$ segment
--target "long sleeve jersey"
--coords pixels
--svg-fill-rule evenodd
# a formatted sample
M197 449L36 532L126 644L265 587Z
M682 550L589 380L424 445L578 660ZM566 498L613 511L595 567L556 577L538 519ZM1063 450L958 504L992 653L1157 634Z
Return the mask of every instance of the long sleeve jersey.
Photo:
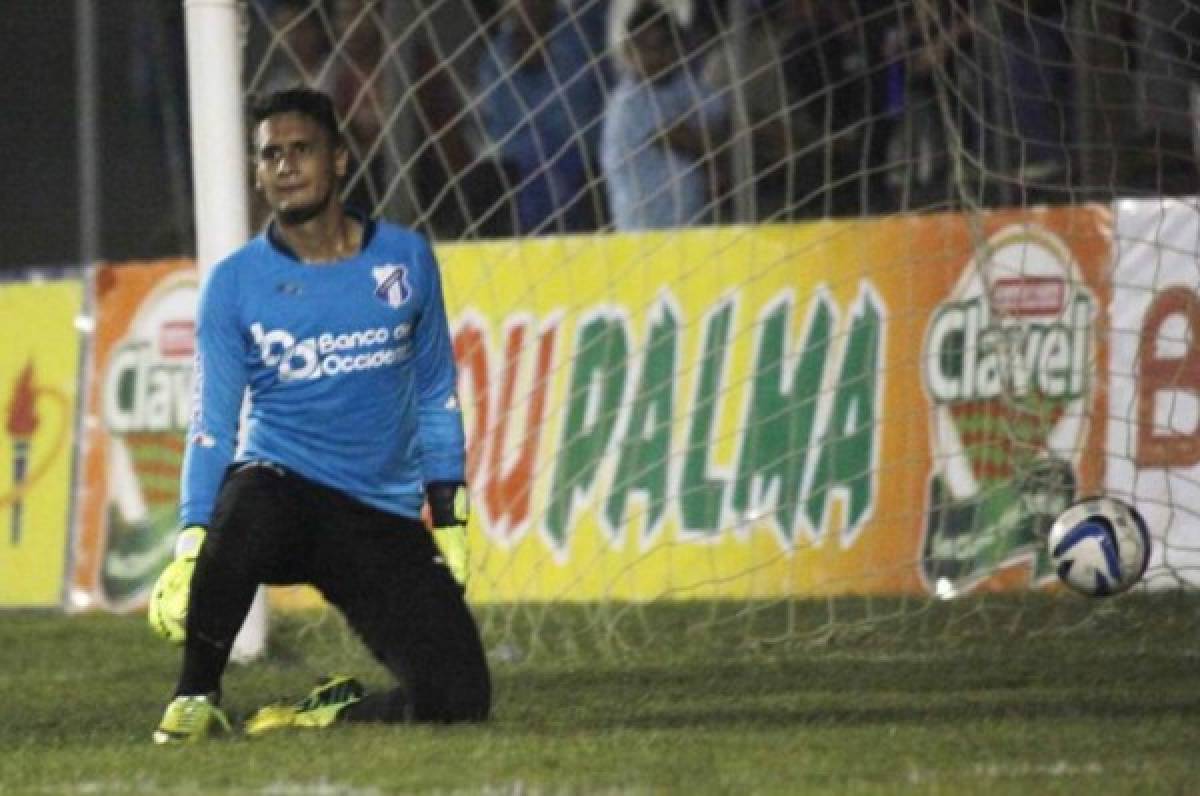
M215 267L201 290L197 316L194 400L182 475L180 516L184 525L208 523L226 468L235 461L267 460L382 510L409 517L419 517L426 483L464 479L464 431L455 393L456 373L437 263L427 240L413 231L384 222L367 222L360 253L332 264L304 265L265 231ZM238 452L239 420L245 395L249 397L243 448Z

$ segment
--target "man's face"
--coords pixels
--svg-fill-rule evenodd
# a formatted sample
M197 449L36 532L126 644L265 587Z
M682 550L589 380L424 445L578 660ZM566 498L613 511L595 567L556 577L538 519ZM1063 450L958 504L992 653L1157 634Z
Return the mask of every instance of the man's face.
M651 25L633 33L630 40L632 62L637 72L642 78L653 81L658 79L672 70L680 61L679 44L669 29L658 25Z
M316 121L300 113L288 112L271 116L260 123L255 132L255 169L256 185L278 217L285 224L301 223L315 217L335 200L339 182L345 175L349 156L343 147L335 147L328 134Z

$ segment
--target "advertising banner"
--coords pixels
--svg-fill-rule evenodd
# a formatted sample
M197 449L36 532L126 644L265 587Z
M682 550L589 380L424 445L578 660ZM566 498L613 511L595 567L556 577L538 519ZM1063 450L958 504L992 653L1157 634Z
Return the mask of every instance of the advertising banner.
M76 608L99 607L120 610L143 605L147 591L171 557L177 528L178 479L190 406L197 279L190 260L98 266L95 276L95 327L82 438L83 482L71 577L71 605Z
M1152 589L1200 586L1200 400L1200 230L1200 207L1195 200L1127 200L1116 203L1114 288L1110 313L1113 362L1110 379L1107 488L1111 494L1133 500L1146 519L1153 541L1146 581Z
M1066 500L1104 484L1102 402L1109 354L1099 318L1109 303L1110 214L1101 207L971 215L944 215L439 246L468 432L468 472L473 498L473 601L693 598L839 594L952 594L978 589L1026 588L1050 579L1039 536ZM84 601L118 609L137 605L170 554L190 386L195 277L188 262L104 268L98 274L95 350L85 436L84 490L72 583ZM304 590L276 594L276 603L306 604Z
M75 459L73 442L81 348L78 321L82 315L84 290L81 280L52 280L23 283L0 283L0 368L0 606L58 606L62 601L71 514Z
M1102 430L1095 421L1108 355L1096 319L1106 303L1110 232L1106 210L1090 207L965 217L950 215L581 238L569 237L440 247L468 424L470 477L481 544L476 544L475 600L772 596L789 594L961 592L968 589L1025 587L1047 576L1037 535L1073 493L1096 488L1103 478Z

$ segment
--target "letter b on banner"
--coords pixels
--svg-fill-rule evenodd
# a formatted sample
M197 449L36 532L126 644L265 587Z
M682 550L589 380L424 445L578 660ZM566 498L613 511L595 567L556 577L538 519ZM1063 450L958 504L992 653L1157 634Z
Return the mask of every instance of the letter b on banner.
M1136 460L1139 466L1167 468L1187 467L1200 463L1200 350L1195 343L1200 337L1200 296L1188 288L1172 287L1161 292L1147 309L1141 331L1136 379L1138 394L1138 411ZM1173 420L1186 420L1185 409L1192 407L1190 429L1176 428ZM1180 321L1185 327L1180 330L1174 328Z

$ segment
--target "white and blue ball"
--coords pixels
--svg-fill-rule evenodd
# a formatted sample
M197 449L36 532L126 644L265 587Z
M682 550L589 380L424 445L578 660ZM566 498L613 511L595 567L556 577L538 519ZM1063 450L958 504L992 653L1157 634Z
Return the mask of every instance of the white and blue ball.
M1071 505L1058 516L1048 535L1048 553L1059 577L1070 588L1087 596L1100 597L1118 594L1127 590L1140 580L1148 564L1151 544L1145 520L1133 506L1112 497L1100 496L1086 498Z

